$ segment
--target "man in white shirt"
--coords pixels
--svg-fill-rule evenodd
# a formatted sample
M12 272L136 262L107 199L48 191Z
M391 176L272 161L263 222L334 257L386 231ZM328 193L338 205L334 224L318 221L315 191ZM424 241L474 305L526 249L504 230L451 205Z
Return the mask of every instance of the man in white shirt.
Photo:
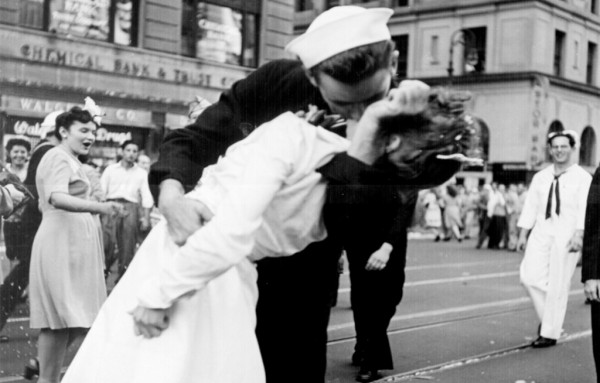
M561 334L567 306L570 281L575 269L581 251L587 198L592 176L574 162L573 157L577 140L577 134L569 129L564 131L550 133L547 140L553 164L535 174L531 183L518 224L521 230L517 245L519 251L526 250L520 269L520 279L529 294L541 323L539 330L539 337L531 344L535 348L554 346Z
M147 172L136 164L139 149L137 144L131 141L125 141L121 146L123 153L123 158L117 163L108 166L103 173L100 181L107 200L122 203L127 213L124 217L101 216L104 236L106 271L109 272L117 257L115 253L115 244L118 250L119 268L119 279L122 275L134 256L139 231L147 231L150 226L150 211L154 203L149 187Z

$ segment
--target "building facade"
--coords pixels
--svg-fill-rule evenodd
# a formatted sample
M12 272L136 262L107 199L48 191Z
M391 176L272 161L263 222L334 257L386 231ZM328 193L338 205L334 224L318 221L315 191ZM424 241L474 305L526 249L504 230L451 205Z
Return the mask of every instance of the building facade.
M86 96L92 97L106 112L91 155L103 163L114 161L118 152L118 147L124 140L133 139L151 156L157 156L157 148L166 131L184 126L187 121L188 104L199 96L213 103L234 82L244 77L263 62L283 56L283 47L293 33L293 0L217 0L211 1L183 0L4 0L0 4L0 127L4 140L16 135L26 136L34 143L39 140L41 120L50 112L83 104Z
M296 33L302 31L316 14L333 5L354 4L369 7L392 7L395 11L389 25L400 56L398 73L400 77L418 78L432 85L452 86L473 93L470 112L479 118L482 129L482 151L487 163L484 169L471 169L460 174L461 178L481 181L493 179L503 183L527 181L532 174L547 164L548 158L545 145L545 136L551 131L570 128L581 136L578 158L580 164L592 171L600 159L597 141L600 127L600 69L598 65L598 45L600 41L599 0L423 0L337 1L315 0L296 2L296 9L300 12L295 21Z

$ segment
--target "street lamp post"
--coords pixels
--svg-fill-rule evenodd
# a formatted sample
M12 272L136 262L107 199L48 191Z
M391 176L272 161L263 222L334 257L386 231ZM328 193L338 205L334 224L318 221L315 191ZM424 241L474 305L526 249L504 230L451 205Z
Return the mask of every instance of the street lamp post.
M447 70L449 78L449 82L451 85L454 69L453 64L453 60L454 46L458 44L462 45L469 56L473 55L471 50L475 50L476 38L475 34L471 30L467 29L458 29L452 33L450 40L449 57L449 61ZM476 55L476 50L473 54Z

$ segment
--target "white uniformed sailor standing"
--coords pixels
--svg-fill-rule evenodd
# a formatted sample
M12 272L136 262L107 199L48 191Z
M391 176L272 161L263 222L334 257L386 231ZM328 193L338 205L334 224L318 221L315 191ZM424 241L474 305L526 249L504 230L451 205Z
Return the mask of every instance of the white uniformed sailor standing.
M558 131L548 134L547 142L553 164L534 174L518 224L521 230L517 246L520 251L525 250L524 258L520 268L520 279L531 298L536 312L541 323L538 332L538 337L531 345L536 348L554 346L561 334L567 306L570 283L581 252L587 198L592 176L575 163L573 156L577 142L577 133L571 130Z

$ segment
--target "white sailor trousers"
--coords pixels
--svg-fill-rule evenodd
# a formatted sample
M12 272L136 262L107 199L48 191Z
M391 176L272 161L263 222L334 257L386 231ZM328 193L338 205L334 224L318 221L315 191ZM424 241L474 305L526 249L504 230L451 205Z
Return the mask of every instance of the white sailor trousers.
M573 234L572 230L567 230L552 219L544 222L538 222L531 233L520 269L520 279L532 300L536 312L541 324L541 330L540 335L547 338L556 339L560 337L567 307L571 279L574 273L580 253L568 252L567 245Z

